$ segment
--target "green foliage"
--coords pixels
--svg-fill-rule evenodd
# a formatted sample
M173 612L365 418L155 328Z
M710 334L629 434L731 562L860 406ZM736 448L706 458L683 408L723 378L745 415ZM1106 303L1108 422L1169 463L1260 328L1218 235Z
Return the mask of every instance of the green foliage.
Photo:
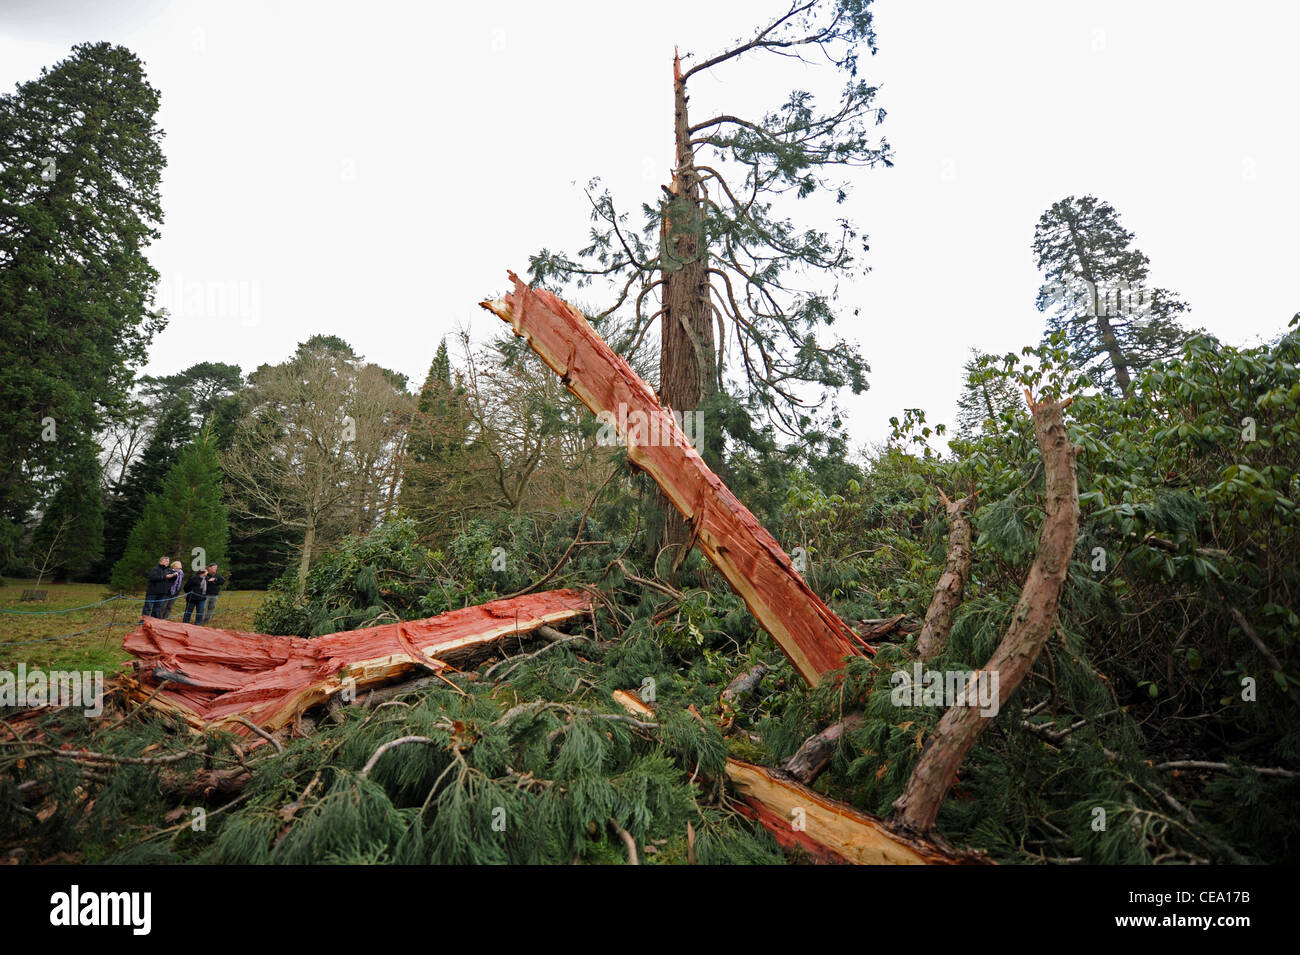
M139 591L146 574L162 554L183 562L187 574L193 570L194 548L202 548L202 565L216 563L225 566L227 539L226 509L222 503L221 471L212 438L205 433L185 450L167 475L158 491L147 499L143 514L132 531L123 555L113 569L109 586L129 592Z
M104 520L100 465L94 449L82 444L71 460L67 469L60 477L59 485L34 534L30 550L33 565L38 571L44 568L48 575L61 574L70 577L84 577L99 558L102 549Z
M1064 332L1071 345L1071 364L1087 373L1095 386L1127 392L1131 378L1156 361L1175 356L1186 336L1175 317L1188 308L1173 292L1147 286L1149 259L1133 245L1134 235L1121 227L1116 209L1092 196L1070 197L1053 204L1039 220L1032 249L1047 281L1039 290L1038 308L1049 313L1047 332Z
M40 496L42 480L67 468L77 441L96 433L106 413L124 404L134 368L144 362L147 341L165 325L165 316L152 308L152 289L159 278L145 254L162 218L158 188L165 161L155 120L160 98L146 80L140 59L123 47L99 43L77 45L70 56L0 99L0 301L0 419L0 521L22 525Z

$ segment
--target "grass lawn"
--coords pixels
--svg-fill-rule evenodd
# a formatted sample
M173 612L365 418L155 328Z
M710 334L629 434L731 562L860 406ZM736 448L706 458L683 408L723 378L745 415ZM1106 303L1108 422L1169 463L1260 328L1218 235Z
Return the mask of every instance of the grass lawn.
M45 602L22 602L21 592L32 587L30 580L6 579L0 590L0 670L14 670L21 661L30 669L97 669L115 673L130 656L121 647L124 636L139 623L143 597L134 595L100 604L109 594L102 584L43 584L41 588L49 593ZM251 631L253 615L265 596L265 591L222 590L211 625L229 629ZM178 622L183 615L184 599L180 598L174 608L170 619ZM89 604L99 605L74 610Z

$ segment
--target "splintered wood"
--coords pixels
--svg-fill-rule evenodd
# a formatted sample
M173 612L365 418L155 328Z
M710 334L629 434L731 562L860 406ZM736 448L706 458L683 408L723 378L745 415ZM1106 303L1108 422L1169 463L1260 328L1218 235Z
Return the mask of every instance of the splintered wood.
M831 799L799 783L781 772L729 758L726 773L741 800L737 808L766 827L786 850L801 849L815 862L839 864L912 865L983 863L983 858L951 853L925 840L892 830L879 820L848 805Z
M563 589L493 601L422 620L397 623L311 638L263 635L197 626L147 617L124 639L124 648L135 656L135 673L119 678L131 698L176 715L197 728L216 725L242 736L253 732L244 719L270 732L287 725L307 709L338 694L378 686L417 674L475 665L508 639L588 614L589 598L579 590Z
M626 443L629 461L649 474L691 526L693 543L709 558L806 680L815 684L823 674L841 669L845 658L874 650L855 646L856 635L809 587L779 544L701 459L668 409L662 407L651 388L602 340L580 313L551 293L530 288L511 271L515 292L481 305L504 319L562 379L570 392L612 426Z

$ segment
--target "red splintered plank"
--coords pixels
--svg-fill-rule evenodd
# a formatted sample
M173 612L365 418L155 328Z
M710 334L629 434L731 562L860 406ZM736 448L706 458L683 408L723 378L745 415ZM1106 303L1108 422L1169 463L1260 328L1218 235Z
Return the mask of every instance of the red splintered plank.
M348 679L357 690L395 680L418 669L441 669L480 658L501 639L589 613L589 598L579 590L563 589L492 601L421 620L403 622L309 638L246 633L149 618L125 637L123 647L137 658L137 676L122 678L134 698L147 699L170 674L174 681L153 696L151 705L174 713L196 727L218 722L244 736L250 731L233 717L241 716L269 730L281 728L306 709L343 690ZM166 673L155 677L155 668Z
M598 415L604 413L627 443L629 460L649 474L695 530L697 547L712 561L805 679L814 684L824 673L840 670L846 657L862 654L850 629L823 603L796 571L784 550L709 468L688 441L670 412L662 407L653 391L599 336L580 313L548 291L531 289L510 271L515 291L496 301L479 303L506 321L563 380L568 390Z

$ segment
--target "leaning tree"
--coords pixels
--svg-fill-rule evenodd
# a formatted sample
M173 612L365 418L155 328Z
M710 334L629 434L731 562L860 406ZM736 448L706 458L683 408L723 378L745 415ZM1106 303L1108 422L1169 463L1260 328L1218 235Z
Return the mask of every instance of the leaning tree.
M835 322L835 281L854 272L867 241L848 217L836 216L832 228L798 227L787 214L788 200L823 195L843 204L849 192L844 177L850 168L890 163L888 143L873 131L885 115L875 104L877 89L858 76L860 49L876 50L869 0L798 0L751 36L706 59L672 60L674 169L656 202L643 205L639 230L594 179L588 188L593 226L590 243L573 257L544 249L530 260L532 283L584 287L597 280L608 280L614 300L595 320L621 313L627 333L613 343L620 352L631 355L657 320L660 327L659 398L670 409L703 417L693 439L710 465L720 468L728 436L754 448L784 437L812 448L834 436L840 422L829 399L838 387L865 390L867 365L854 345L817 333ZM762 55L785 58L810 69L815 63L841 72L845 85L837 103L823 111L809 91L795 89L783 104L759 117L736 116L722 107L693 119L688 107L692 79L749 61L758 68ZM656 545L685 543L689 537L672 507L665 507L652 541Z

